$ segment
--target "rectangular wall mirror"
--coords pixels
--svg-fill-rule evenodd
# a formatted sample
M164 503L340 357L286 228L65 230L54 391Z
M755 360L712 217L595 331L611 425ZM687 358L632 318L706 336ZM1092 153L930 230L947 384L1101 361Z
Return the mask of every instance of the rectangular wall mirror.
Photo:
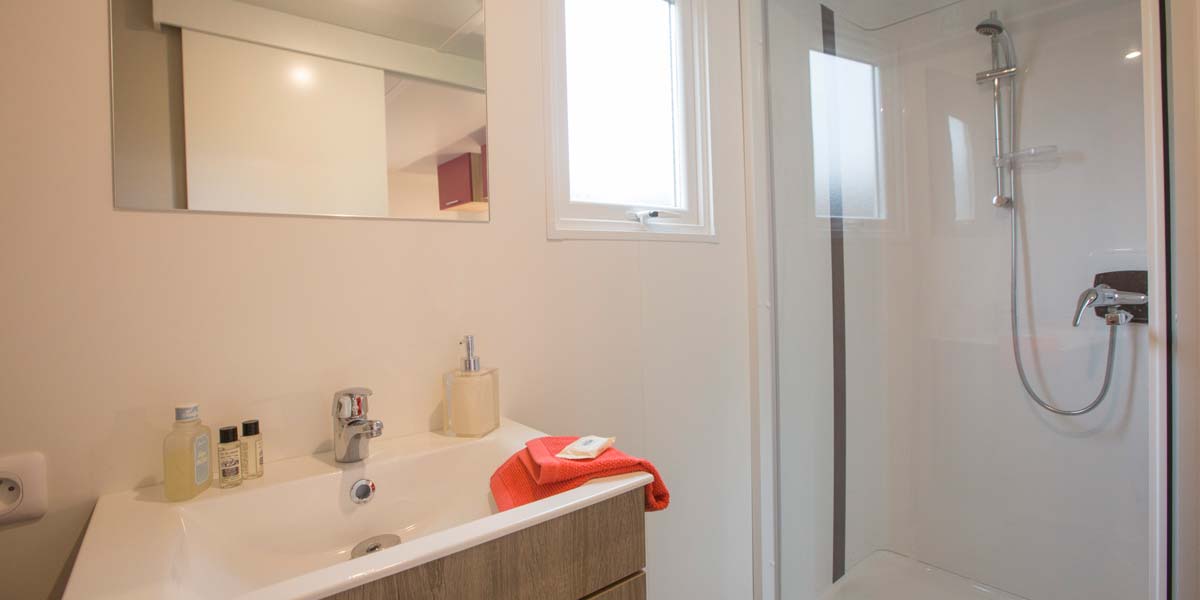
M489 220L483 0L110 0L114 199L118 209L365 217L485 222Z

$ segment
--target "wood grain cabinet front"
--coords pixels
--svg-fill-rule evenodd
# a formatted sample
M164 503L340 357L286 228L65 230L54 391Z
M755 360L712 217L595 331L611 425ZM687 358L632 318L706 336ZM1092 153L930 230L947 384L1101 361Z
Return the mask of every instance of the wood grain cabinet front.
M644 491L640 488L610 499L451 555L337 594L326 600L642 600L645 596L645 560Z
M645 572L640 572L621 581L590 596L585 600L645 600L646 596Z

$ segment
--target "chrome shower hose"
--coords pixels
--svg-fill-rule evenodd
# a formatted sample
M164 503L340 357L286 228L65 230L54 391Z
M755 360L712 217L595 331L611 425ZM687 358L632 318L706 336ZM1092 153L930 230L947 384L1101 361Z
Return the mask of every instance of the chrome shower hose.
M1018 317L1018 217L1015 197L1011 206L1012 232L1010 303L1012 348L1018 373L1022 384L1030 397L1040 406L1046 410L1059 415L1068 416L1077 416L1089 413L1100 405L1108 392L1111 383L1115 353L1117 325L1109 325L1108 346L1104 379L1098 394L1088 405L1075 410L1068 410L1059 408L1042 399L1033 388L1025 372L1020 349Z
M1019 210L1014 163L1010 162L1008 166L1008 176L1010 200L1011 236L1011 264L1010 297L1011 333L1013 354L1021 383L1028 394L1040 407L1054 414L1066 416L1080 416L1088 413L1099 407L1109 390L1113 372L1116 342L1117 325L1109 325L1108 346L1104 379L1098 394L1089 404L1078 409L1070 410L1059 408L1045 400L1033 389L1023 365L1019 339L1018 298ZM1016 138L1016 119L1017 81L1014 79L1009 82L1009 112L1008 126L1010 155L1018 148ZM1010 58L1015 65L1015 56Z

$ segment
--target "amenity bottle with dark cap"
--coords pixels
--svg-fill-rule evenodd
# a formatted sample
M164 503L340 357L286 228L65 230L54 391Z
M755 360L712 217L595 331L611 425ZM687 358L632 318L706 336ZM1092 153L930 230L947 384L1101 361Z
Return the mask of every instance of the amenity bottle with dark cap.
M263 476L263 442L258 420L248 420L242 422L241 459L242 479L256 479Z
M241 446L238 440L238 429L234 426L221 427L219 431L220 443L218 447L218 460L219 482L220 488L230 488L238 486L242 483L241 462Z

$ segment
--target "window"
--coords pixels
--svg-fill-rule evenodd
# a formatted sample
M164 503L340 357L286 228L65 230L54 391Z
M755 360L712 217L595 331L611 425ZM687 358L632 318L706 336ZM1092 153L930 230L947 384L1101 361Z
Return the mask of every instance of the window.
M552 238L714 239L707 159L707 104L701 91L707 80L703 53L702 0L546 0L547 89L550 111L548 148L551 197L548 203L548 235Z
M881 120L882 106L879 90L880 70L873 65L816 51L810 51L815 213L818 218L829 219L837 206L838 215L847 221L882 220L886 218L882 128Z
M973 154L971 150L969 129L964 121L950 114L948 118L948 128L952 165L953 191L955 203L955 219L959 222L968 222L975 220L974 199L974 176L972 167L974 163Z

